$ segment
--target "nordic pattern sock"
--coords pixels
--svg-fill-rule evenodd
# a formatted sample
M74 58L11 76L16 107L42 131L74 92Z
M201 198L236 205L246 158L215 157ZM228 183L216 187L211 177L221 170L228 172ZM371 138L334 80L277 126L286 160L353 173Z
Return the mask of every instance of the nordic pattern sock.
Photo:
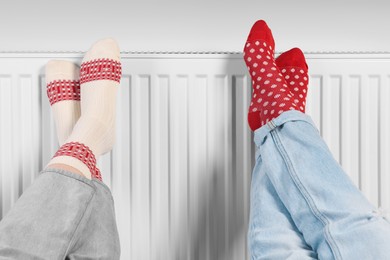
M65 140L69 137L76 123L80 117L81 110L80 109L80 92L79 69L77 65L71 62L62 60L51 60L46 65L45 70L47 91L47 95L50 103L56 126L56 131L59 143L60 146L64 144Z
M248 68L252 81L253 88L252 99L248 113L248 121L250 128L254 131L262 126L285 111L295 109L296 105L293 101L293 94L288 87L286 82L276 64L273 56L275 44L271 31L267 25L263 20L259 20L252 27L245 44L243 53L245 62Z
M308 66L305 59L303 52L298 48L294 48L285 52L278 56L275 61L283 76L286 81L289 88L294 94L294 101L297 105L297 109L305 114L306 99L308 88L309 77L308 74Z
M101 180L100 172L96 167L96 161L98 157L110 151L114 145L115 137L115 121L116 95L121 76L120 52L117 43L112 39L104 39L95 43L86 54L82 62L80 71L81 95L81 117L77 122L70 136L49 163L65 163L79 170L87 177L90 172L90 176Z

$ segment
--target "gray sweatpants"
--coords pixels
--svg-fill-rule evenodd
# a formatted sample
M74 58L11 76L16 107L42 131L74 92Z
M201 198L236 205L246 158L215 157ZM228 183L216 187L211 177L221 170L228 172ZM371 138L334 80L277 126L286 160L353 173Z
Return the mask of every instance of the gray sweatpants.
M30 187L23 193L14 206L0 222L0 260L9 259L46 259L50 260L61 259L120 259L120 249L119 238L115 218L115 213L113 199L109 188L103 183L96 180L90 180L77 174L65 170L48 168L43 170Z

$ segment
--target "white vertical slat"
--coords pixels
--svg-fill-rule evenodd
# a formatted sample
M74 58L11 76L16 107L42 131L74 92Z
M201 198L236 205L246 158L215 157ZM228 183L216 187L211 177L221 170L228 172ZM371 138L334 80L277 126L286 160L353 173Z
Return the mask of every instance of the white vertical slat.
M223 86L220 75L209 75L211 88L207 88L207 135L208 145L207 149L208 159L207 164L209 177L208 180L208 194L209 198L208 209L208 219L209 227L208 231L210 251L210 259L218 259L219 250L213 250L213 248L218 248L221 244L218 232L220 231L222 219L219 219L221 211L223 211L223 198L220 196L221 192L221 183L223 183L224 176L220 175L221 171L223 155L221 144L221 138L223 129L221 113L222 112L221 103L221 97L223 94Z
M188 131L188 76L178 75L173 75L173 81L169 89L169 121L170 137L169 135L170 147L170 210L171 246L170 259L187 259L189 235L188 234L189 229L188 224Z
M380 201L379 206L380 206L390 211L390 158L389 160L390 152L390 122L389 118L390 104L390 79L388 75L382 75L383 82L381 82L379 94L380 98L379 103L380 104L379 111L380 115L379 122L380 129L379 130L380 133L379 140L380 149L379 154L379 161L380 185L379 189L380 193Z
M342 148L341 155L341 159L343 168L349 176L355 185L359 187L360 180L359 153L359 136L360 130L359 125L359 111L360 113L359 104L359 95L361 87L361 81L360 77L352 76L345 76L341 90L341 117L342 119L340 144Z
M9 175L10 185L10 189L11 195L9 203L9 207L12 207L19 196L19 185L22 178L21 156L22 150L22 143L20 137L21 130L20 125L23 120L21 117L21 107L19 102L21 93L21 88L20 75L16 73L12 74L11 97L10 95L11 109L7 112L10 114L11 118L10 126L12 130L12 134L10 137L12 148L8 150L11 155L9 165L12 166L7 174Z
M232 259L247 259L247 248L246 244L247 234L247 224L249 207L247 203L248 199L248 195L246 191L251 170L251 158L253 155L251 152L251 143L252 143L250 131L247 122L247 113L250 100L251 91L249 82L247 76L236 75L233 85L235 96L235 116L234 114L235 122L234 132L235 131L233 151L234 155L234 185L233 189L234 199L234 210L233 208L234 224L231 231L235 234L235 242L232 247Z
M207 75L195 75L194 79L194 83L188 91L189 98L188 101L189 137L189 169L188 176L190 185L189 188L189 223L190 239L189 243L190 247L190 260L207 259L208 255L206 246L207 204L207 184L209 176L207 170L207 153L205 153L207 141L207 98L208 80Z
M31 110L31 116L32 122L31 127L33 151L31 155L32 156L31 181L36 178L43 167L42 164L42 152L43 148L41 144L42 144L42 133L41 129L42 121L41 113L42 109L41 95L42 88L40 87L42 84L42 77L38 72L33 75L33 82L31 100L32 98L32 103L30 108Z
M117 99L116 130L116 143L113 148L113 153L114 157L113 164L113 175L111 186L115 204L115 207L117 223L121 244L121 254L123 259L130 259L131 255L131 236L132 232L131 227L131 188L131 172L128 170L131 169L131 136L130 113L131 80L128 75L123 75L118 91Z
M341 78L340 76L330 76L324 78L324 84L322 90L322 110L321 108L322 116L322 135L328 145L330 150L333 154L336 160L340 163L340 118L341 114L340 107L340 100Z
M11 206L11 200L14 200L12 191L11 187L12 181L12 174L16 173L11 169L14 169L10 163L12 159L12 154L13 144L11 139L12 133L12 117L11 113L12 107L12 103L9 101L12 100L12 79L10 75L1 75L0 80L0 117L1 121L0 142L0 147L1 157L0 164L1 170L0 174L1 192L1 199L0 212L2 217L8 212Z
M321 93L323 81L322 80L322 76L320 75L316 75L311 77L310 76L309 82L307 98L306 107L306 113L312 117L313 121L319 130L321 131Z
M378 149L379 145L378 126L378 112L379 94L378 96L380 80L378 76L368 76L364 78L361 93L361 125L360 123L361 132L360 139L361 137L360 158L362 171L361 172L361 188L373 205L378 205Z
M168 116L169 99L168 98L168 91L170 80L168 75L158 75L152 78L151 93L151 181L151 259L162 260L169 259L169 172L169 139Z
M233 205L234 201L233 198L232 189L234 184L233 177L233 152L232 148L233 144L233 129L234 125L233 120L233 91L232 84L233 76L229 75L226 82L223 94L223 98L224 104L223 103L224 117L224 122L223 126L224 134L223 146L224 156L224 164L223 171L226 177L225 178L224 196L225 198L225 210L224 214L226 235L225 236L225 249L223 253L222 259L233 260L232 255L230 251L234 242L234 235L232 225L232 217L231 213L233 209Z
M132 155L130 169L132 177L131 181L131 200L132 206L131 211L132 217L131 222L132 226L131 228L132 232L131 236L132 242L132 246L131 259L150 259L150 216L150 128L150 102L150 75L138 75L133 78L134 80L131 85L131 121L132 129L131 133Z
M243 174L243 184L241 188L243 193L243 201L244 209L243 211L244 217L242 218L241 231L240 231L242 235L241 240L242 245L244 254L243 259L249 260L248 248L247 244L248 244L247 236L249 221L250 199L250 190L251 176L252 170L255 164L255 146L253 140L254 136L252 132L248 128L243 132L244 158L243 165L244 167L242 172ZM243 87L244 91L245 91L243 104L245 104L244 107L249 107L251 94L251 89L250 79L247 77L244 78ZM243 116L241 123L244 126L247 120Z
M19 95L20 103L17 102L18 105L23 104L20 108L20 134L18 137L21 143L20 147L21 157L20 159L21 163L21 178L20 182L21 186L20 195L23 190L30 186L32 182L35 175L34 170L33 163L34 161L33 154L37 152L33 143L34 142L33 133L33 111L32 109L34 101L33 98L34 85L31 77L22 76L19 79L21 94Z
M225 189L227 175L224 169L224 157L226 148L224 143L225 125L224 120L226 112L224 104L227 100L223 99L227 90L227 75L210 75L212 88L208 89L208 134L208 141L209 145L208 150L208 154L213 156L209 158L208 166L210 171L209 186L210 198L211 198L209 206L210 214L210 246L213 248L217 248L217 250L212 250L211 259L218 259L222 257L222 252L225 252L226 248L225 238L226 234L225 226L226 226L225 210L226 206Z

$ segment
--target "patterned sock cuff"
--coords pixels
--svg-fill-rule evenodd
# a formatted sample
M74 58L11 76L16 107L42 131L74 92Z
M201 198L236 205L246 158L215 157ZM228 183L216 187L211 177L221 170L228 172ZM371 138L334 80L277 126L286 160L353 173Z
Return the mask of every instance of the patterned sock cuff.
M122 70L121 62L106 58L100 58L102 59L97 59L81 63L80 76L80 83L82 84L90 81L99 80L111 80L115 81L119 83L120 82Z
M52 105L57 102L64 100L80 100L80 81L76 80L56 80L49 82L47 85L47 95L49 99L50 104Z
M54 155L53 158L59 156L70 156L78 159L84 163L89 169L91 173L91 177L99 180L102 181L102 177L100 171L96 166L96 160L95 156L88 146L78 142L70 142L62 145L59 149Z

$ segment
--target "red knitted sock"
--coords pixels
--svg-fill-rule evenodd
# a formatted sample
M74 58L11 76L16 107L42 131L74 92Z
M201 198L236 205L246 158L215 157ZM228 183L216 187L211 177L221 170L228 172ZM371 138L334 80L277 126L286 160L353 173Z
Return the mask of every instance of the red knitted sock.
M297 105L297 110L305 113L306 98L307 94L309 78L308 73L308 68L303 52L298 48L294 48L281 54L275 61L283 76L286 81L289 88L294 95L294 101Z
M275 62L274 55L274 49L275 43L271 31L264 20L259 20L252 27L244 48L244 59L249 71L252 81L253 90L252 97L252 101L249 108L248 115L248 121L250 128L254 131L262 126L285 111L295 109L296 105L293 101L293 95Z

